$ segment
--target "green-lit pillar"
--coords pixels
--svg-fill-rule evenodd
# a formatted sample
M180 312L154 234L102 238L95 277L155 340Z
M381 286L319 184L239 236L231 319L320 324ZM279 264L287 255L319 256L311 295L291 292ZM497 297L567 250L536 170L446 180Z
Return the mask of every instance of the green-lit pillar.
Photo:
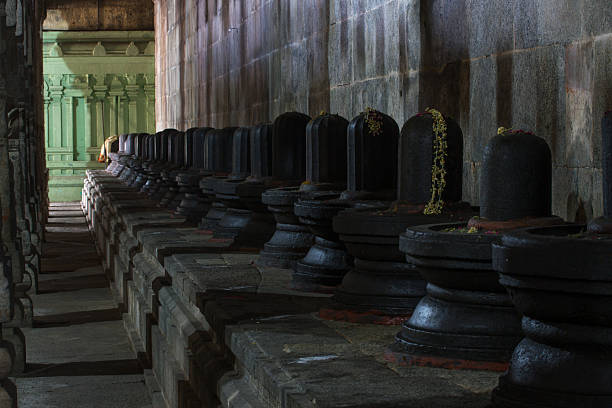
M96 161L100 147L105 139L112 135L130 132L154 132L155 124L154 91L155 87L154 58L152 54L154 35L153 31L101 31L97 32L59 31L43 32L44 110L46 150L49 173L49 197L51 201L80 201L83 177L87 169L104 167Z

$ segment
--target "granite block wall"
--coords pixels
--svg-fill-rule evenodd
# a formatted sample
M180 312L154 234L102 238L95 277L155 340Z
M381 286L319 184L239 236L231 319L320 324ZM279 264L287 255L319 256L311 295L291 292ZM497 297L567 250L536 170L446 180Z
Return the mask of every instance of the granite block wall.
M483 148L499 126L529 129L549 141L554 161L553 212L571 220L589 219L602 213L600 142L600 121L604 112L612 108L612 2L605 0L188 0L155 0L157 128L204 126L248 125L271 120L283 111L296 110L315 115L324 109L351 118L368 105L392 115L400 125L417 112L432 105L459 121L464 133L464 199L478 206L478 179Z

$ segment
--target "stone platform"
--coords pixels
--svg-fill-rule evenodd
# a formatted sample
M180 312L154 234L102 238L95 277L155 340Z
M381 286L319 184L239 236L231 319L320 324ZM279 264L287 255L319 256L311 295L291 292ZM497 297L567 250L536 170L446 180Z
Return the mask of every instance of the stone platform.
M422 407L489 407L491 390L497 385L499 373L490 371L454 370L400 365L387 358L399 326L354 323L326 320L319 317L319 310L329 308L332 302L330 295L300 292L291 289L291 270L257 266L257 252L250 248L236 248L231 240L214 239L210 232L183 225L179 217L167 212L146 209L123 212L115 207L120 203L112 199L93 199L96 186L111 182L108 173L90 172L84 191L83 208L94 236L99 237L97 246L105 262L106 274L112 279L111 288L123 316L123 321L140 362L149 368L167 407Z
M143 369L131 347L122 322L121 315L112 297L101 263L87 229L85 219L78 203L62 203L51 207L46 233L38 293L31 295L35 308L32 328L23 328L27 350L25 371L14 380L18 388L18 406L22 408L55 408L78 407L114 408L160 408L165 405L159 394L148 388L147 383L154 384L152 371Z

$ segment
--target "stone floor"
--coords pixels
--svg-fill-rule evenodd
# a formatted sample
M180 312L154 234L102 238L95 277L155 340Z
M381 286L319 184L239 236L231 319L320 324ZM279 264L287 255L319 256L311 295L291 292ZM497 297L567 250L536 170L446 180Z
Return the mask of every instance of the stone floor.
M15 379L18 388L19 408L65 408L69 407L116 408L148 408L152 407L143 371L130 347L120 314L113 301L109 287L79 204L75 203L52 203L42 263L39 294L32 296L35 314L33 328L24 329L27 347L27 368L24 374Z

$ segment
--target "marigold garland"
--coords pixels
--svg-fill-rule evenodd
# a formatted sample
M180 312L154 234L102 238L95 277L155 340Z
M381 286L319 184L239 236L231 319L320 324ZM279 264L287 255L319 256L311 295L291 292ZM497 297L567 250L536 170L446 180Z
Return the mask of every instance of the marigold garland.
M441 213L444 205L442 198L443 191L446 185L446 171L445 164L447 155L447 125L442 114L438 110L431 108L427 108L426 112L432 115L433 123L432 129L434 134L433 147L432 179L431 190L431 196L430 200L426 205L423 212L426 215L435 215Z
M502 126L497 129L497 135L500 135L508 131L510 131L513 129L511 128L506 128Z
M382 134L382 128L383 124L382 119L382 114L370 107L366 107L365 112L365 120L368 126L369 132L372 136L377 136Z

